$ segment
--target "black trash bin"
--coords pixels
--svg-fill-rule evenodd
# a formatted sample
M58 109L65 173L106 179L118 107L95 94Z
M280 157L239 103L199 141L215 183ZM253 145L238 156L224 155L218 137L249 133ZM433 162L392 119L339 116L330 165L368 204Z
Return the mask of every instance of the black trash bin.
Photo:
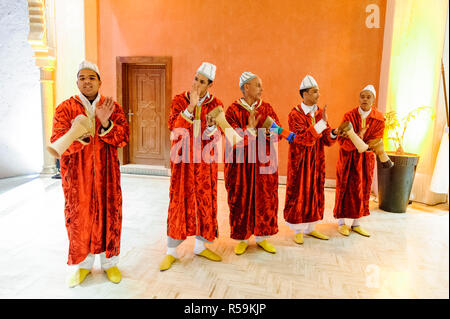
M401 155L393 153L387 153L394 164L393 168L383 169L377 156L378 190L379 208L387 212L400 213L406 212L412 187L419 158L419 156L415 154L407 153Z

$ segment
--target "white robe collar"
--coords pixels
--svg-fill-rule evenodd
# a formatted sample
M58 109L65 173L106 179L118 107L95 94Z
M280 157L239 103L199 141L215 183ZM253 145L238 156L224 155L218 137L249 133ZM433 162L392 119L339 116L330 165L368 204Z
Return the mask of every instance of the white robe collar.
M363 119L367 118L369 114L370 114L372 109L370 109L367 111L363 111L359 105L358 110L358 111L360 115Z
M95 116L95 112L96 106L100 99L100 94L98 93L96 98L91 104L87 98L82 94L77 95L85 108L87 113L90 117L94 117Z
M256 105L257 105L259 101L257 99L251 106L244 100L246 99L242 98L240 100L242 104L246 106L250 109L253 110Z
M210 96L208 90L207 92L203 98L200 98L197 104L197 106L203 105L201 104Z
M305 115L308 115L310 113L313 118L314 116L314 115L318 108L315 104L311 106L305 105L302 101L301 105L303 112L304 110Z

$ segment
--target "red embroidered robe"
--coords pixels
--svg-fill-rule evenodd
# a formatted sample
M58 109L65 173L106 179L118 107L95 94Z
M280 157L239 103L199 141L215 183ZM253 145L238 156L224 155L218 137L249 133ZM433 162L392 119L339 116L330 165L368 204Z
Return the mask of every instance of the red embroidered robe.
M122 220L122 196L120 182L120 168L118 156L118 148L127 145L129 137L128 125L122 108L115 102L115 108L110 118L112 123L107 131L100 133L101 125L99 120L95 117L95 136L90 138L89 143L74 141L68 149L61 156L60 165L62 184L65 200L65 220L69 241L68 265L78 264L84 260L89 253L95 254L106 252L106 258L119 255L120 251L121 226ZM86 111L77 95L62 102L56 109L53 121L53 130L51 138L52 143L65 134L71 127L71 121L79 114L87 115ZM99 104L103 103L106 97L100 96Z
M206 98L200 107L196 107L194 111L194 120L189 119L183 113L190 103L188 91L173 97L169 118L168 126L171 131L172 146L171 151L171 161L170 198L167 222L167 235L175 239L183 240L188 236L199 235L211 242L218 236L217 213L217 184L219 145L221 148L221 132L217 128L210 133L206 128L206 115L215 108L223 105L221 101L212 95Z
M314 115L315 123L310 115L306 115L299 104L289 114L289 130L296 133L295 139L289 146L288 167L285 204L284 213L284 219L291 224L308 223L317 221L323 219L325 201L324 196L325 170L325 159L324 146L330 146L335 143L335 139L331 138L330 134L331 128L327 123L327 128L318 134L313 125L322 119L323 111L319 107Z
M338 137L338 142L340 146L338 162L336 168L336 189L334 213L334 218L350 218L354 219L369 215L369 202L376 158L375 153L368 151L361 153L358 152L349 138ZM366 120L366 125L368 128L364 135L363 140L366 144L370 139L382 138L384 133L385 121L384 115L373 107ZM356 133L362 129L361 122L361 118L357 107L346 113L343 120L351 122Z
M274 144L281 138L274 135L267 138L265 132L257 132L258 135L263 134L264 146L261 150L258 144L258 138L253 136L250 132L246 130L250 111L238 100L226 109L226 118L229 123L244 139L240 142L229 152L225 149L225 162L224 171L225 185L228 195L228 203L230 211L229 217L231 232L231 238L239 240L248 239L252 234L258 236L268 236L276 234L278 230L277 214L278 210L278 164L277 155L274 150ZM255 107L256 113L255 117L261 116L257 127L261 127L267 116L271 116L280 125L277 115L270 104L260 100ZM272 146L272 152L269 151ZM230 146L227 144L228 150Z

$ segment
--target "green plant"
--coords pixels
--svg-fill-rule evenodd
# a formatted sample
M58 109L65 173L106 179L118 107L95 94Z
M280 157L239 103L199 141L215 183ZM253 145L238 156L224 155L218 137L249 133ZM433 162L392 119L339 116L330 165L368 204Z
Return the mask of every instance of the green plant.
M396 149L395 153L400 154L400 155L405 153L403 146L403 142L406 130L409 122L417 117L421 113L430 111L433 109L427 106L423 106L412 110L404 117L400 120L398 114L395 110L390 112L386 113L385 130L388 140L393 141Z

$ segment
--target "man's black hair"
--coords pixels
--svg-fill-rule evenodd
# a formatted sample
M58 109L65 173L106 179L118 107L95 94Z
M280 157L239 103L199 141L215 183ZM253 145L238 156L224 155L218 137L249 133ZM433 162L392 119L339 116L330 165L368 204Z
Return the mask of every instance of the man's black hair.
M94 71L97 76L99 81L101 81L100 77L98 73ZM79 74L81 70L79 72L78 70L77 77L78 79Z
M303 98L303 94L304 92L309 90L309 88L307 89L303 89L299 90L299 92L302 98Z

